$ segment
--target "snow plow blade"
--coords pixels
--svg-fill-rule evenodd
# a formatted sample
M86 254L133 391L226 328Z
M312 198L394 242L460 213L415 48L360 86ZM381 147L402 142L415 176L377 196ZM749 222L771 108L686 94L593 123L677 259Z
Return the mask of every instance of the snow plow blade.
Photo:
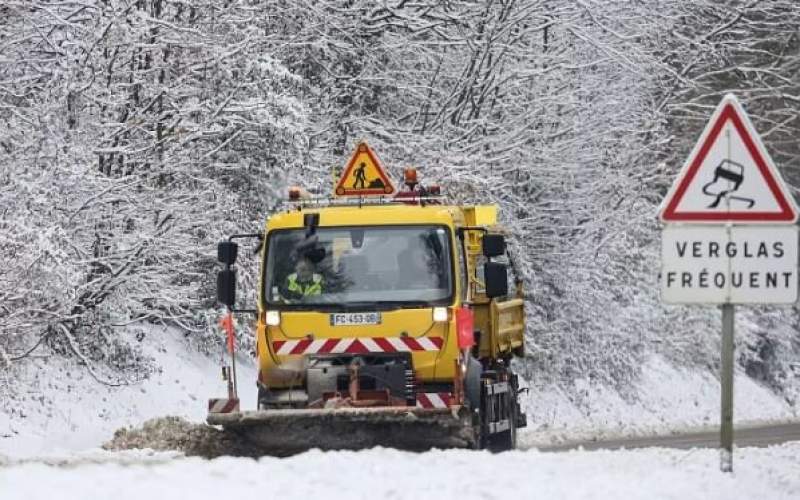
M207 424L222 426L225 431L234 433L268 455L285 456L316 448L325 450L364 449L379 446L412 451L423 451L433 448L471 448L475 446L475 434L469 412L463 407L428 409L401 407L374 407L370 408L300 409L265 410L224 413L208 413Z

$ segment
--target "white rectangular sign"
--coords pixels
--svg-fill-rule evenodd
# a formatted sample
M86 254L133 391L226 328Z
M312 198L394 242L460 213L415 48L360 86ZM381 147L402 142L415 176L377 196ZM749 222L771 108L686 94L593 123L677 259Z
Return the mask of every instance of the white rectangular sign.
M676 304L701 303L764 304L796 302L798 293L798 227L788 226L667 226L662 232L662 252L661 293L663 301Z

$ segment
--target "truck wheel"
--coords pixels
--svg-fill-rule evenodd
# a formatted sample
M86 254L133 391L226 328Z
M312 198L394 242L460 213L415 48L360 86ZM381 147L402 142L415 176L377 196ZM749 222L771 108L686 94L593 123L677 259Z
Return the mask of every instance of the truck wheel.
M517 444L516 413L515 403L512 397L506 398L508 403L507 414L509 417L510 428L506 431L487 436L486 443L486 448L495 453L499 452L508 451L516 449Z
M483 372L481 380L490 384L501 381L508 382L508 390L502 393L488 394L482 390L481 419L481 446L493 452L501 452L515 449L517 444L517 427L521 422L519 418L517 379L513 372L501 366L498 370L488 370ZM490 434L488 430L491 425L490 420L498 421L507 420L509 425L507 430Z

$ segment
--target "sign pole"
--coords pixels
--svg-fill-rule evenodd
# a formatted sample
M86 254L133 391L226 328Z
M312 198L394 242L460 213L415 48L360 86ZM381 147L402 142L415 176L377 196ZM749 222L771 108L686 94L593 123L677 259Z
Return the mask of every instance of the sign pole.
M722 314L722 346L721 369L721 431L720 438L721 472L732 472L733 450L733 396L734 354L734 305L729 303L721 304Z

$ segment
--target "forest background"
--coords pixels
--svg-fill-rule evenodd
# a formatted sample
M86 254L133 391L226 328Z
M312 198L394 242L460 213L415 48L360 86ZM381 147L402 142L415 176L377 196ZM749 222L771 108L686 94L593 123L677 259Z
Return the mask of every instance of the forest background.
M410 164L453 199L499 203L526 280L529 350L521 365L528 379L567 387L579 377L626 393L634 386L646 357L657 354L678 365L717 373L719 314L713 307L663 307L658 296L660 232L656 208L721 96L732 91L741 99L794 194L800 182L800 9L795 0L515 0L435 1L297 0L4 0L0 5L0 256L0 386L34 354L69 358L105 384L131 384L157 369L138 347L142 334L126 335L131 324L164 323L184 332L196 349L210 351L220 346L214 290L216 242L231 233L257 231L292 183L327 194L333 168L341 167L358 139L368 140L395 177ZM793 405L800 399L800 316L796 307L741 309L736 356L741 369ZM254 273L240 272L241 288L254 289ZM245 323L239 334L244 345L252 345Z

